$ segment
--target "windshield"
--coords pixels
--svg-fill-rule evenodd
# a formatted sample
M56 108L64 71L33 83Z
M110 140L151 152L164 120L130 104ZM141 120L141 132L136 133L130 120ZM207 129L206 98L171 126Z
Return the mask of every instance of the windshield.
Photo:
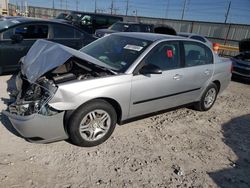
M112 67L117 71L120 72L125 72L130 65L139 57L152 42L146 40L129 37L114 35L110 35L105 37L104 37L84 47L79 51L81 51L97 59L103 63Z
M20 23L18 20L3 20L1 21L0 19L0 30L6 29L13 25Z
M129 27L130 26L123 23L116 23L112 25L108 28L111 30L119 31L123 32L127 30Z

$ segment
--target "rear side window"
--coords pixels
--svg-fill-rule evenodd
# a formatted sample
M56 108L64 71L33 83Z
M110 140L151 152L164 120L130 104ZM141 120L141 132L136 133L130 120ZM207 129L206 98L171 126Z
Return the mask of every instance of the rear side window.
M203 37L199 36L192 36L189 38L200 41L205 43L206 41Z
M54 29L53 31L55 40L56 39L58 39L79 38L83 37L83 34L79 31L73 28L62 25L56 25L55 27L54 25Z
M180 53L179 42L172 41L174 42L164 42L156 46L146 58L144 62L146 64L153 64L160 68L162 70L168 70L175 69L180 67Z
M184 42L185 58L185 66L188 67L197 66L201 65L212 64L213 62L213 55L210 49L206 46L200 43L192 42Z
M48 36L48 25L23 25L25 26L20 26L15 28L14 30L14 34L18 34L22 35L24 39L36 39L47 38Z

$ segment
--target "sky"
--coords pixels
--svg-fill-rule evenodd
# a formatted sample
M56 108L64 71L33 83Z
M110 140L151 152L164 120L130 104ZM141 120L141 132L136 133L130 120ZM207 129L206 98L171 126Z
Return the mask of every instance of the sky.
M231 4L227 20L227 23L248 24L250 25L250 0L156 0L128 0L128 15L134 15L143 16L160 18L177 19L182 19L183 8L185 10L183 17L184 20L206 21L213 22L225 22L225 16L231 1ZM55 9L56 8L60 9L61 7L64 9L76 10L78 1L78 10L81 11L94 12L95 8L95 1L96 1L97 9L99 12L110 13L110 9L112 0L59 0L54 0ZM113 0L114 4L114 9L117 14L126 15L126 10L127 0ZM34 6L47 7L52 8L53 4L53 0L26 0L30 6ZM22 0L8 0L12 3L18 3L20 6ZM184 4L186 4L185 9L184 8Z

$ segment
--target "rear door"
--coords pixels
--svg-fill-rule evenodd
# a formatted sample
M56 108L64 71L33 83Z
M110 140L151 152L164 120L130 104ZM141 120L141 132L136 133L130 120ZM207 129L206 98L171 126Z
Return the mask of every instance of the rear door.
M8 30L3 33L2 38L0 49L1 53L1 66L3 66L4 71L12 71L17 70L20 66L18 63L21 57L25 56L30 48L37 39L47 39L48 37L48 26L47 24L39 23L34 23L30 24L25 24L12 28ZM18 34L23 36L23 40L17 43L15 43L11 40L11 36L14 34Z
M209 84L212 77L214 68L213 59L213 54L211 50L205 45L199 42L189 41L185 41L183 42L184 56L185 64L183 70L183 75L185 79L183 79L183 83L189 87L191 89L195 89L197 90L193 92L186 96L190 101L189 102L195 101L199 100L199 97L204 88L206 88L208 84Z

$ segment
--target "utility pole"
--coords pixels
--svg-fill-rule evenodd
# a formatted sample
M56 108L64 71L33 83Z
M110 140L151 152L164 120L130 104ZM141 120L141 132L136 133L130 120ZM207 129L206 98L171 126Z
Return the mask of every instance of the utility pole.
M184 0L184 4L182 14L181 21L182 19L183 21L185 12L187 0Z
M67 0L65 0L66 5L65 3L66 9L67 11L68 9L68 4Z
M60 0L60 8L62 11L62 0Z
M23 0L21 0L21 5L20 8L22 17L23 16L24 8L24 4Z
M166 14L165 17L168 18L169 5L169 0L167 0L166 10Z
M227 23L228 18L231 6L231 0L228 5L228 6L225 16L225 22L223 23Z
M111 9L110 7L111 11L111 16L113 13L114 5L114 1L112 0L111 3Z
M97 0L95 0L95 13L97 13Z
M126 5L126 17L128 14L129 2L129 0L127 0Z
M54 11L55 7L55 3L54 0L52 2L52 8Z
M79 1L80 0L76 0L76 11L78 11Z
M28 16L28 3L29 2L25 1L25 16Z
M52 12L53 10L52 16L54 19L55 15L55 4L54 0L52 2Z

